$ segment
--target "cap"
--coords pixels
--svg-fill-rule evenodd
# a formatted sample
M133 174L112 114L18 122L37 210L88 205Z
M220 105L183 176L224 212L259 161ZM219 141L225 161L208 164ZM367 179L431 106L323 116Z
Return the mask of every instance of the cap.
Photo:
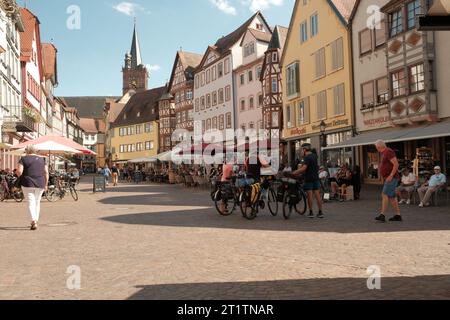
M311 151L312 149L312 145L309 143L305 143L300 147L303 149L308 150L306 151Z

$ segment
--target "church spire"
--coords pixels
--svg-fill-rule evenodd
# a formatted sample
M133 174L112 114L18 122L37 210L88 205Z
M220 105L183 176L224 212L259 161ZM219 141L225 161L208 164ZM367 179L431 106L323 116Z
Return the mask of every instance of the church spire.
M143 64L141 54L140 46L137 32L136 23L136 19L135 17L134 25L134 29L132 43L130 54L131 56L131 68L135 68Z

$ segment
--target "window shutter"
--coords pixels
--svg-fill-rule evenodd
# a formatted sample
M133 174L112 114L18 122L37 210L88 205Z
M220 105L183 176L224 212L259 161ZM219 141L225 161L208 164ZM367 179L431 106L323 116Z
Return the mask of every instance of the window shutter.
M300 80L299 67L299 63L296 63L295 68L295 93L300 93Z

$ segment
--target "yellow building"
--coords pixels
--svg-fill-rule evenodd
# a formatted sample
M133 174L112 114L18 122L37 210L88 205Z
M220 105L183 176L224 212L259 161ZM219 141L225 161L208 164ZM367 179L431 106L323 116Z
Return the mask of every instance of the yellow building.
M352 150L344 150L320 152L323 147L338 143L350 138L353 134L353 109L351 41L349 22L356 0L296 0L287 38L281 61L283 77L283 102L284 124L283 137L288 143L287 149L288 157L292 164L298 158L301 144L307 142L311 143L321 156L323 162L328 161L335 163L352 162Z
M151 157L156 156L159 152L159 127L158 123L159 119L158 101L165 91L165 87L162 87L138 93L133 95L110 128L111 144L112 162L118 164L124 164L128 161L146 157Z

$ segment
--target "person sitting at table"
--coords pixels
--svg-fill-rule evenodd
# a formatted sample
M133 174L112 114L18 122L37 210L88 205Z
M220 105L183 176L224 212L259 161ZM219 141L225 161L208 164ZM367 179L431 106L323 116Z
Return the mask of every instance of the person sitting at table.
M352 184L352 173L349 169L347 164L343 164L337 173L336 176L336 181L332 181L331 183L331 187L332 193L335 198L338 196L338 189L339 191L339 195L341 195L341 200L342 202L345 198L346 192L346 188Z
M396 192L399 199L399 204L405 204L410 205L417 180L415 175L407 168L405 168L402 172L401 185L397 188ZM407 198L403 198L405 193L407 194Z
M432 176L430 178L427 182L423 184L421 188L418 189L418 193L421 201L419 207L421 208L430 206L430 202L431 198L435 192L442 188L446 186L447 182L446 176L441 172L441 167L437 166L434 169L435 174Z

